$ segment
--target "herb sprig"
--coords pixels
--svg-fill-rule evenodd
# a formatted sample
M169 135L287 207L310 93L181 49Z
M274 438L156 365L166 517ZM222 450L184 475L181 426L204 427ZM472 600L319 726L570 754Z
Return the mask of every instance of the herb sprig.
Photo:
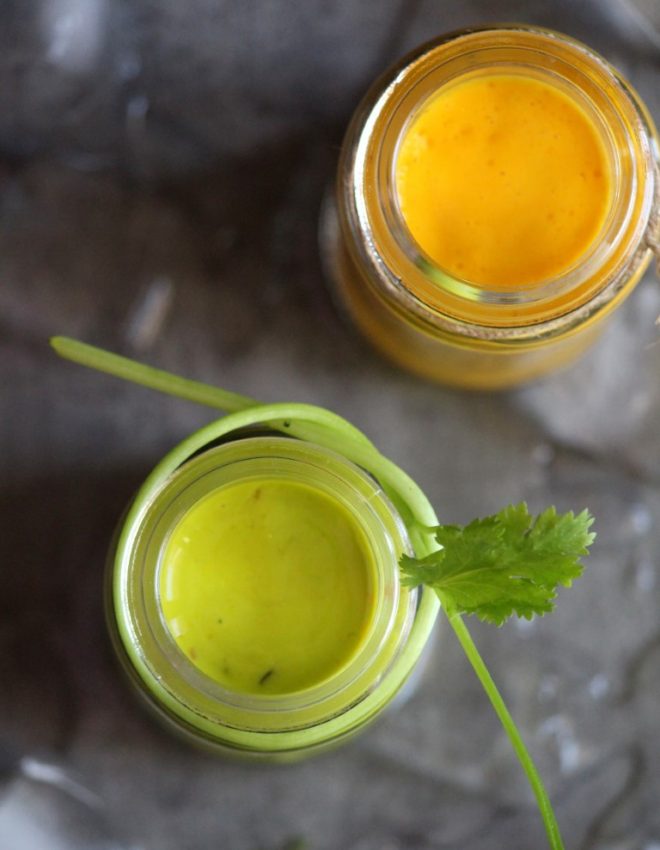
M425 584L433 588L439 597L446 613L450 616L455 613L473 614L482 620L500 626L513 614L527 619L553 611L558 585L569 587L582 573L581 557L586 555L595 535L589 530L593 520L586 510L576 516L571 511L560 516L552 506L536 517L531 516L525 503L507 507L495 515L472 521L467 526L445 525L433 529L440 548L424 558L402 557L401 562L404 583L410 587Z
M593 519L586 510L576 516L571 512L560 515L551 507L536 517L531 516L525 503L505 508L495 515L473 521L466 526L446 525L436 527L433 532L440 548L423 558L402 556L400 563L404 584L413 587L422 583L433 588L465 653L491 702L525 771L539 806L551 846L555 850L564 849L559 828L546 790L519 732L460 615L473 614L483 621L500 626L513 615L530 619L535 615L543 615L553 610L559 584L568 587L583 571L581 560L596 536L590 529Z
M461 616L469 613L499 626L513 614L527 618L552 611L559 585L568 587L582 573L582 559L596 535L589 530L593 521L588 512L559 514L552 507L533 518L524 503L506 508L493 516L473 521L466 526L440 525L426 497L411 478L382 454L355 426L325 408L302 404L262 404L253 399L171 374L66 337L54 337L50 343L61 357L164 393L235 414L239 412L240 427L258 423L302 439L319 442L340 453L374 475L397 508L406 525L417 557L401 556L402 581L409 586L426 585L434 590L464 651L506 731L534 792L552 850L564 850L559 828L547 792L519 732ZM195 449L193 435L190 448Z

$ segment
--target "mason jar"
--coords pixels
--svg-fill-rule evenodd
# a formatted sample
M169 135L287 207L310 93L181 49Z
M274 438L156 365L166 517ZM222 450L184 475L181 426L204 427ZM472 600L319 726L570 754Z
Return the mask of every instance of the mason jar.
M634 90L609 63L586 46L566 36L544 29L517 25L465 30L440 37L411 53L377 80L356 110L343 145L335 194L326 203L321 222L321 246L325 264L342 306L362 332L379 351L400 366L426 378L457 386L479 389L503 388L533 379L572 361L598 336L608 315L628 296L642 276L658 246L659 210L658 139L649 113ZM523 287L477 283L439 265L414 239L402 213L396 182L396 166L403 139L418 115L441 92L464 81L503 74L535 80L557 89L587 116L599 138L611 177L611 194L602 227L586 252L561 273Z
M373 477L335 452L315 443L271 434L227 434L227 417L197 432L165 457L145 482L125 516L109 558L107 600L109 626L117 654L141 698L166 725L189 740L215 752L276 760L290 760L334 746L362 729L392 703L417 664L428 641L438 608L437 597L426 589L408 589L400 584L398 559L412 548L402 519ZM336 502L348 513L368 548L372 567L368 585L373 611L361 641L342 666L320 682L290 693L245 693L207 675L182 648L165 617L162 576L165 552L174 530L196 505L227 487L264 480L297 483Z

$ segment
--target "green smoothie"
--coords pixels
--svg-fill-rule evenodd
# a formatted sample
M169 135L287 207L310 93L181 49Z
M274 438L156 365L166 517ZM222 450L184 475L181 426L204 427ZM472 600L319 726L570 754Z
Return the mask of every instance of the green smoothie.
M241 693L270 695L296 693L327 680L352 660L368 635L374 614L374 587L376 568L371 548L359 523L339 500L314 487L292 480L259 478L221 486L191 507L172 530L164 550L159 573L160 606L168 628L179 647L198 669L227 689Z

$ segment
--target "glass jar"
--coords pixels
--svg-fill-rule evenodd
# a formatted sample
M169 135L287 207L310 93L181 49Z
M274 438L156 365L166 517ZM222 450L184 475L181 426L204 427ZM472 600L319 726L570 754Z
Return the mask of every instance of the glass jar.
M336 194L325 206L321 224L321 243L326 268L349 315L377 349L403 367L426 378L469 388L500 389L535 378L573 360L596 338L605 319L638 283L658 245L659 216L658 141L652 120L636 93L610 64L581 43L549 30L517 25L468 30L440 37L409 55L377 81L357 109L342 148ZM583 256L559 276L522 289L487 288L453 276L426 255L411 237L398 204L394 169L403 137L422 107L443 87L478 75L518 74L557 87L588 115L602 142L612 174L612 199L599 237Z
M403 589L399 581L398 558L411 547L401 518L375 480L351 462L320 445L280 436L243 436L226 441L226 418L198 432L166 456L141 488L120 529L110 558L107 606L110 630L120 659L142 698L163 721L188 739L220 753L284 760L300 757L339 743L371 722L395 697L418 661L430 635L439 605L433 592ZM233 692L202 673L181 650L170 633L161 607L159 573L170 534L184 515L210 493L230 484L266 478L301 483L334 499L347 510L363 534L375 565L371 590L375 601L366 636L343 667L319 683L291 694L252 694Z

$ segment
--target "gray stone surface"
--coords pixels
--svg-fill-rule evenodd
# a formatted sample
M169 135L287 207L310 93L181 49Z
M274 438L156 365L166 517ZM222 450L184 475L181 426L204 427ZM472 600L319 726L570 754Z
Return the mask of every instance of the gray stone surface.
M251 850L280 847L298 835L314 850L486 850L540 847L544 842L527 788L502 732L452 637L442 630L420 689L407 705L353 744L322 759L278 770L223 762L190 750L159 731L141 714L116 673L105 639L100 596L103 560L112 528L136 485L167 448L210 418L209 413L59 362L45 346L50 333L64 332L263 399L315 401L348 416L420 482L446 521L464 521L525 497L532 506L592 507L600 536L586 576L545 620L474 632L548 780L569 847L590 850L659 850L660 841L660 356L658 282L649 275L592 351L575 367L528 388L504 395L463 394L425 384L382 363L337 317L321 278L316 241L317 212L351 107L373 76L402 51L439 31L486 20L531 19L587 39L628 72L654 110L660 108L656 6L648 1L377 3L277 2L60 0L6 3L0 11L0 564L0 737L17 751L58 761L98 794L119 831L147 850ZM33 792L26 778L15 781L1 800L23 806Z

